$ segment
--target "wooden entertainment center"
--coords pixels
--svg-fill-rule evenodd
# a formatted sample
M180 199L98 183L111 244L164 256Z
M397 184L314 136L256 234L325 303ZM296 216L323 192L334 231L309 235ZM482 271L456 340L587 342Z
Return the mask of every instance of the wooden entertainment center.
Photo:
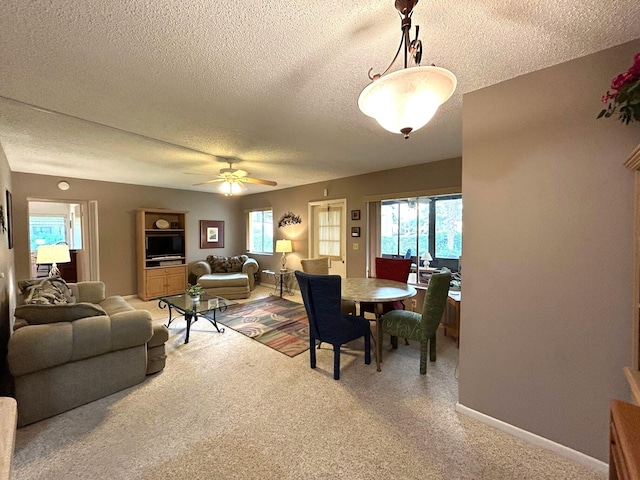
M187 212L164 209L148 209L142 208L137 210L136 219L136 247L138 290L138 296L145 301L162 296L178 294L185 291L187 283L186 242L186 216Z
M610 437L609 478L613 480L618 479L633 479L640 478L640 414L640 369L640 144L624 165L634 172L635 194L635 225L634 248L634 270L635 274L633 308L634 315L632 328L633 344L633 364L625 369L625 374L629 383L635 405L617 400L612 400L610 414Z

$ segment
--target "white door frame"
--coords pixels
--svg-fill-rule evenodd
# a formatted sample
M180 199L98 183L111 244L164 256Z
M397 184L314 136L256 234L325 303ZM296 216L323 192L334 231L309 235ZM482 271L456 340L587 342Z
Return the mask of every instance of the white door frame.
M347 202L346 198L309 202L308 205L309 232L308 239L308 248L309 256L313 257L317 256L315 249L315 237L316 235L314 210L319 207L327 207L330 205L340 206L342 210L341 221L341 262L330 261L330 266L329 273L339 275L344 278L346 277L347 267L346 245L347 231Z
M87 281L91 281L100 280L99 257L98 213L98 206L97 201L90 201L55 199L27 198L28 202L44 202L64 204L79 204L82 213L81 220L83 252L87 256L83 255L78 260L78 278ZM29 258L29 265L31 265L31 258ZM27 250L30 256L30 247Z

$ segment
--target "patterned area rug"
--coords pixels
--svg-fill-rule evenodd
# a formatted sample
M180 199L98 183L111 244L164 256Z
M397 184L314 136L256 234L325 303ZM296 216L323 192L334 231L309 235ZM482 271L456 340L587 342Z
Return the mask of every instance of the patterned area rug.
M279 297L273 296L267 298L231 307L218 318L219 322L290 357L294 357L309 349L309 325L304 305Z

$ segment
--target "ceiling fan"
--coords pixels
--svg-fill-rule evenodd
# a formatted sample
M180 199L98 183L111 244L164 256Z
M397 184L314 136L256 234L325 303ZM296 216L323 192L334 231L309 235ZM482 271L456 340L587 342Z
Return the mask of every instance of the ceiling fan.
M239 193L243 190L247 190L247 187L243 184L249 183L272 186L277 186L277 182L268 180L253 178L248 176L249 172L239 169L233 168L233 162L229 161L229 168L221 168L219 175L215 178L204 182L193 184L196 186L222 182L221 191L227 196Z

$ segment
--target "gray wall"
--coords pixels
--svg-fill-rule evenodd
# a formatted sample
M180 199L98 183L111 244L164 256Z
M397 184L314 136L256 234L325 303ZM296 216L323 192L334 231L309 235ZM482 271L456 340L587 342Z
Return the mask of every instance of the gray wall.
M287 255L287 265L291 268L300 268L299 260L308 257L308 202L313 201L321 201L346 198L347 202L347 277L365 276L366 267L366 214L364 196L390 194L447 188L459 189L461 185L461 158L451 159L367 174L292 188L240 197L241 208L247 210L268 207L273 207L275 230L274 239L285 238L293 240L293 253ZM289 209L303 219L302 224L277 229L277 222ZM256 256L262 268L279 268L280 254L272 256ZM352 226L361 226L361 237L353 238L348 235ZM361 210L361 221L351 221L350 210ZM358 250L353 250L353 242L359 245ZM417 136L407 141L420 141ZM327 197L322 195L327 188ZM391 142L397 137L389 137Z
M15 293L14 250L8 248L8 232L0 232L0 273L4 274L4 278L0 278L0 396L5 396L11 393L10 379L6 362L7 344L12 328L12 314L15 307ZM0 146L0 203L3 207L5 224L7 223L7 206L5 193L7 189L11 191L12 185L10 168L1 145Z
M622 368L631 363L632 288L633 282L633 174L622 165L640 140L640 124L626 126L613 119L595 119L602 106L600 99L615 75L628 69L640 47L640 40L634 42L527 75L465 95L463 111L463 198L464 202L463 289L461 328L459 398L460 404L607 462L609 408L610 398L630 399Z

